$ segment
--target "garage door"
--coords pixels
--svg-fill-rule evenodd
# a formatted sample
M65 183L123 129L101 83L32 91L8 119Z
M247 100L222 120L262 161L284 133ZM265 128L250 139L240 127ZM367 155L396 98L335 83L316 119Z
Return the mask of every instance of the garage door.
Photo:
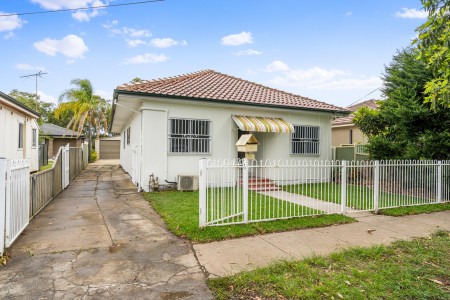
M100 140L100 159L120 159L120 140Z

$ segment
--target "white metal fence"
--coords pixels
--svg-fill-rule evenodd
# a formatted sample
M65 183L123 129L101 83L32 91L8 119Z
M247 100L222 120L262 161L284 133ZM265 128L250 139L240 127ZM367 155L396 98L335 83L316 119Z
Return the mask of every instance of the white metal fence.
M211 160L201 159L199 183L200 226L210 226L263 221L296 217L362 211L368 211L394 207L417 205L450 201L450 161L271 161L239 160Z

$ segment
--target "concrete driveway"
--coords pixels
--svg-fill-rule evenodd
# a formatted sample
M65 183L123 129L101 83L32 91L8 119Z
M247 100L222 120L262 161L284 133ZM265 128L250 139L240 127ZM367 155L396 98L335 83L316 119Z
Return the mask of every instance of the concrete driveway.
M33 220L23 234L10 249L11 259L5 267L0 267L0 299L97 299L101 298L122 299L208 299L213 298L205 283L205 277L191 246L188 242L173 235L167 231L160 218L136 190L129 177L119 166L101 162L89 166Z

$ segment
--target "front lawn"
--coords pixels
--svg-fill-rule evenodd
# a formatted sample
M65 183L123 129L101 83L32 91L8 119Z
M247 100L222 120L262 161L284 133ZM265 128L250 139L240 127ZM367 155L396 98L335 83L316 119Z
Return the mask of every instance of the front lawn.
M322 227L337 224L342 224L356 222L353 218L341 215L329 215L305 217L263 222L244 224L221 226L212 226L204 228L199 228L199 192L191 192L166 191L164 192L144 193L144 197L149 201L152 206L162 217L165 221L169 229L175 234L179 236L185 237L194 242L207 242L260 234L316 227ZM250 207L250 216L256 213L251 211L251 204ZM306 210L311 210L308 208L302 208Z
M284 191L299 194L324 201L341 204L341 184L329 182L317 183L299 184L280 186ZM374 208L373 203L373 189L370 187L359 185L349 184L347 187L347 206L355 209L366 210L371 210ZM391 193L380 191L379 194L379 208L416 204L419 203L427 204L425 203L435 202L435 199L428 199L416 197L410 195L406 195Z
M448 252L450 248L450 234L446 232L438 232L430 238L396 242L390 246L374 246L370 248L356 248L347 250L327 256L320 256L300 261L280 262L266 268L262 268L228 277L208 280L208 285L217 299L449 299L450 291L450 256Z
M450 210L450 202L446 202L448 203L443 203L423 205L417 206L412 206L393 208L380 210L379 213L384 215L393 216L398 217L396 216L412 215L424 213L429 213L443 211Z
M39 171L43 171L51 168L52 167L54 162L49 160L47 165L41 167Z

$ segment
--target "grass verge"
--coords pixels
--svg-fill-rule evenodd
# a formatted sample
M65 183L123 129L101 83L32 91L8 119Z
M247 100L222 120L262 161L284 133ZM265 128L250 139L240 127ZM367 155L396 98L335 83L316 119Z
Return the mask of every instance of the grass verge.
M198 202L199 196L198 192L164 191L166 192L144 193L144 197L150 202L152 206L165 221L169 229L175 234L179 236L185 237L194 242L208 242L254 235L259 234L285 231L317 227L321 227L338 224L342 224L356 222L353 218L341 215L328 215L307 217L287 219L254 223L222 226L214 226L203 228L199 228L199 213Z
M400 207L397 208L383 209L378 212L381 214L391 216L398 216L411 215L436 212L450 210L450 202L445 203L433 204L432 204L416 206Z
M300 261L282 262L274 264L268 267L238 274L233 276L208 280L208 284L217 299L448 299L450 292L450 257L447 252L450 247L450 233L441 231L435 234L430 238L396 242L389 246L376 246L369 248L356 248L325 256L320 256Z
M49 169L53 166L53 161L48 161L50 162L46 165L41 167L40 170L41 171L43 171Z

